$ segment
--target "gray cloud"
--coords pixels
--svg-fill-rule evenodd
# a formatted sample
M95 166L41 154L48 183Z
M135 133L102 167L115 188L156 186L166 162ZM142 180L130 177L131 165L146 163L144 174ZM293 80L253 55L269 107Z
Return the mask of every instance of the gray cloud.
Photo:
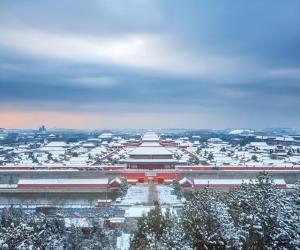
M256 126L264 127L268 124L284 124L295 127L300 127L299 115L300 91L299 80L300 58L300 17L298 13L300 6L299 1L253 1L243 4L238 1L229 5L213 1L192 1L184 4L180 1L109 1L45 1L41 2L31 1L22 2L2 1L0 5L0 111L15 109L26 111L31 110L54 110L88 112L110 112L121 115L133 112L148 114L173 114L180 126L180 115L188 113L190 122L200 122L208 116L212 127L218 126Z

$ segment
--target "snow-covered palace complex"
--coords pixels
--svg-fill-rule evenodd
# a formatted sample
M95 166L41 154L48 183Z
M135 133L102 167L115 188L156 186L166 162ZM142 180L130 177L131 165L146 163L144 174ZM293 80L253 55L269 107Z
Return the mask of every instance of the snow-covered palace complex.
M242 185L258 183L256 177L264 170L272 175L273 187L283 193L292 193L296 182L300 177L300 141L296 139L280 137L275 138L259 136L247 142L250 131L235 131L225 134L230 140L223 140L214 133L207 135L198 131L168 131L136 130L134 131L102 131L97 134L87 133L84 138L79 138L75 135L52 131L39 131L35 136L24 134L24 141L9 145L0 146L0 151L2 162L0 166L0 211L10 207L21 207L30 213L41 212L53 216L53 213L63 214L67 228L80 227L86 234L93 225L89 220L90 216L97 220L105 230L121 230L122 234L117 237L117 248L109 249L129 249L129 234L133 234L138 220L152 210L158 202L163 214L169 211L175 216L181 216L191 195L205 192L216 193L217 189L223 194ZM247 143L242 146L236 141L244 139ZM240 135L247 132L246 136Z
M291 138L275 138L258 136L254 141L242 147L215 137L203 139L199 135L183 136L158 133L150 130L143 133L119 134L106 131L96 136L88 136L87 139L78 140L71 142L54 133L39 133L37 137L42 143L21 144L14 147L2 147L7 162L0 166L2 173L0 189L4 192L18 192L24 189L38 191L37 187L42 188L44 192L54 190L61 190L87 192L97 192L116 191L120 185L119 178L125 178L130 184L144 183L165 184L169 185L173 180L177 180L184 189L197 189L206 187L226 189L240 184L256 177L259 172L264 171L271 172L275 180L275 184L282 188L287 184L295 182L299 177L300 167L297 153L300 148L295 140ZM243 136L234 131L229 133L230 136L239 139ZM292 149L294 153L293 156L289 156ZM251 132L247 131L247 136ZM101 186L99 182L104 182Z

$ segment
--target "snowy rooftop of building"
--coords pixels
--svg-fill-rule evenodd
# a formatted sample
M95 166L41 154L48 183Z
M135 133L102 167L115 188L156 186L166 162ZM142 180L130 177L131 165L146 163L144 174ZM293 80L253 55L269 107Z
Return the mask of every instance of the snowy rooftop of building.
M175 159L136 159L128 158L130 159L126 159L122 162L129 163L176 163L179 161Z
M88 155L81 155L77 157L72 157L69 161L70 164L84 164L82 165L86 164L86 163L89 159Z
M23 185L29 185L34 184L32 185L45 184L51 184L49 185L56 184L70 184L68 185L75 184L108 184L108 179L106 178L102 178L100 179L21 179L18 181L18 185L22 184Z
M185 177L179 181L179 184L184 184L186 182L191 183L192 185L192 181Z
M53 141L44 146L47 147L66 147L69 145L67 144L63 141Z
M255 180L247 179L194 179L194 184L197 185L240 185L244 183L249 184L247 183L251 183L252 180L254 184L255 182ZM274 184L281 185L285 185L286 183L284 179L274 179Z
M84 147L93 148L97 146L95 144L90 142L85 142L87 143L84 143L80 146Z
M164 147L160 146L161 147L138 147L134 149L134 150L129 153L131 155L172 155L172 153Z
M210 138L206 141L213 143L218 142L223 142L222 139L218 138Z
M113 134L111 133L103 133L99 136L98 137L98 138L103 139L107 139L112 138Z
M143 143L139 146L144 147L161 147L161 145L157 142L141 142Z
M230 135L234 135L247 134L255 132L253 130L245 129L236 129L229 132Z
M156 142L154 141L159 141L159 138L157 134L151 131L147 132L143 135L142 140L143 141L152 141Z
M294 138L290 137L283 137L279 136L274 139L277 141L285 141L290 142L294 141Z
M262 148L269 147L269 145L265 142L250 142L250 146L257 147L258 148Z
M44 146L46 147L42 147L37 150L41 151L45 151L53 153L53 152L57 152L62 153L60 152L64 152L67 150L63 147L52 147Z

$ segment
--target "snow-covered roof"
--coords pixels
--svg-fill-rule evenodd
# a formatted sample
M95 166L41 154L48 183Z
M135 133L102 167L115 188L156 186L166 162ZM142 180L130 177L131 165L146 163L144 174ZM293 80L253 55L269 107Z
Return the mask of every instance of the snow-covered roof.
M183 179L179 180L179 183L180 185L186 183L187 182L192 184L192 181L185 177Z
M278 136L280 137L276 137L275 140L278 141L286 141L290 142L294 141L294 138L292 137L284 137Z
M98 137L98 138L103 139L108 139L112 137L114 135L111 133L103 133L99 136Z
M232 135L240 134L244 132L244 130L240 129L235 129L237 130L233 130L228 133Z
M143 143L139 146L144 147L160 147L161 145L157 142L141 142Z
M115 182L118 182L116 183L121 184L122 181L121 180L119 177L117 177L113 178L112 180L110 180L109 184L111 184Z
M0 184L0 189L13 189L17 187L17 185L15 184Z
M108 184L108 180L107 178L95 179L72 179L68 178L70 179L21 179L18 181L18 185L22 184L22 185L41 184L51 184L49 185L56 184Z
M218 138L210 138L206 141L213 143L219 142L223 142L222 139Z
M254 147L261 148L268 148L269 147L267 143L265 142L250 142L250 145Z
M249 184L251 181L251 179L194 179L194 184L197 185L228 185L226 184L233 185L240 185L244 183ZM274 184L285 185L286 183L284 179L274 179ZM253 180L252 179L253 183L255 183L255 180Z
M69 145L67 144L63 141L53 141L49 143L44 147L66 147Z
M78 164L85 165L86 163L89 159L90 158L86 155L82 155L77 157L73 157L69 160L69 164Z
M122 162L133 163L175 163L179 162L175 159L136 159L128 158L130 159L126 159Z
M156 142L154 141L159 141L159 138L157 134L151 131L147 131L149 132L146 132L142 138L142 141L146 142L147 141L152 142L150 141Z
M164 147L160 146L161 147L138 147L129 153L131 155L172 155L172 153Z
M85 147L92 148L97 146L95 144L90 142L85 142L87 143L83 143L82 146L83 147Z
M255 132L253 130L245 129L236 129L229 132L230 135L234 135L247 134Z

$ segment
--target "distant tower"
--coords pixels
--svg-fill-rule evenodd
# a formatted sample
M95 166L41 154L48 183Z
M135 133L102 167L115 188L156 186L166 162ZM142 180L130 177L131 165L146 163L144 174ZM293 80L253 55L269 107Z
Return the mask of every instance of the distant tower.
M46 132L46 128L43 124L38 130L41 134L42 133Z

